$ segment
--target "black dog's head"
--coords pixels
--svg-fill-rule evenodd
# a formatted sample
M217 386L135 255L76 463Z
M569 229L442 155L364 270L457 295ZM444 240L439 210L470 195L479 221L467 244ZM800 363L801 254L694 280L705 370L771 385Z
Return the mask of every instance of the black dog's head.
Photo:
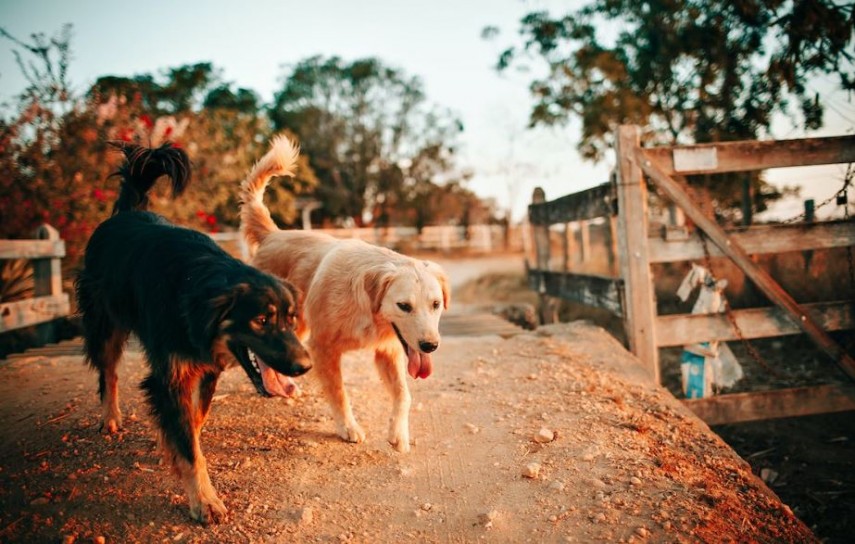
M212 323L214 344L225 345L228 350L241 365L260 394L267 396L290 396L297 387L288 376L299 376L310 370L312 364L308 353L296 337L294 329L297 312L297 293L290 284L254 270L246 280L235 284L225 293L213 299L217 315L216 323Z

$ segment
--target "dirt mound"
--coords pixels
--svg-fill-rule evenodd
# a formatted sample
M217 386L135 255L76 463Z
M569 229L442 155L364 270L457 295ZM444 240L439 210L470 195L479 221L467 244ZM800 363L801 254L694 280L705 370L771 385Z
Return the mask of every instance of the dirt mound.
M126 429L115 438L99 435L95 377L78 356L22 359L0 368L0 418L4 421L0 459L0 540L25 542L290 542L315 541L390 542L470 542L484 538L493 542L618 541L724 541L813 542L811 532L751 473L750 467L664 390L647 382L636 361L600 328L582 324L552 326L505 340L498 337L447 338L436 356L436 372L427 380L414 382L411 427L416 443L412 453L399 455L384 441L389 401L366 353L356 353L345 360L345 377L356 414L369 436L361 445L346 444L332 434L332 423L311 379L303 397L295 401L259 398L239 370L225 374L201 439L214 484L231 511L227 523L206 529L190 521L179 485L158 461L151 426L137 385L145 372L140 354L131 352L120 369Z

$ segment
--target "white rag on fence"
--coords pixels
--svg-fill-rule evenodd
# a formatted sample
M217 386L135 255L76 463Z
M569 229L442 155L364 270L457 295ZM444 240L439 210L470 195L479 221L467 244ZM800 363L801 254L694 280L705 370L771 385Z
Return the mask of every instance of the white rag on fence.
M743 377L743 369L725 342L711 341L685 346L681 358L681 368L683 392L687 398L700 398L712 396L715 392L713 386L717 389L731 387ZM692 269L685 277L676 293L679 298L685 302L697 286L701 288L691 314L724 313L727 302L723 294L728 282L724 279L716 281L708 269L692 263Z

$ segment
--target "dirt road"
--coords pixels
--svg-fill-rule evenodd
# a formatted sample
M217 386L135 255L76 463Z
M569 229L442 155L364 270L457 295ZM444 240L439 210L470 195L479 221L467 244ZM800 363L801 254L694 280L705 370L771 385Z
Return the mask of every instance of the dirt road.
M206 528L191 521L180 488L166 467L159 465L151 426L137 385L145 372L139 353L129 353L121 369L121 392L127 427L116 438L99 435L95 377L77 356L21 359L0 368L0 419L3 423L0 450L0 542L608 542L719 541L811 542L814 536L751 473L749 466L662 389L645 382L633 358L599 328L574 324L553 326L505 340L498 337L446 338L436 358L435 373L428 380L411 382L414 400L410 426L417 443L410 454L398 454L384 441L389 402L365 353L353 355L345 363L345 376L357 416L369 436L358 446L340 441L314 384L306 379L304 396L296 401L258 398L239 369L225 374L201 439L214 484L230 510L227 523Z

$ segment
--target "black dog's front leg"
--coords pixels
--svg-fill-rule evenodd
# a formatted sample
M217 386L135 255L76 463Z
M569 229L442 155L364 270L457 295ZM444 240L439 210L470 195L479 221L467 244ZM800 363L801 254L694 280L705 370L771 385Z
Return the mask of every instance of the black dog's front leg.
M191 364L173 359L169 365L171 377L161 377L153 373L142 384L147 394L161 433L161 442L166 460L172 467L184 486L188 497L191 517L203 523L220 522L228 512L211 484L205 460L199 445L199 436L203 422L208 412L218 375L202 374Z

